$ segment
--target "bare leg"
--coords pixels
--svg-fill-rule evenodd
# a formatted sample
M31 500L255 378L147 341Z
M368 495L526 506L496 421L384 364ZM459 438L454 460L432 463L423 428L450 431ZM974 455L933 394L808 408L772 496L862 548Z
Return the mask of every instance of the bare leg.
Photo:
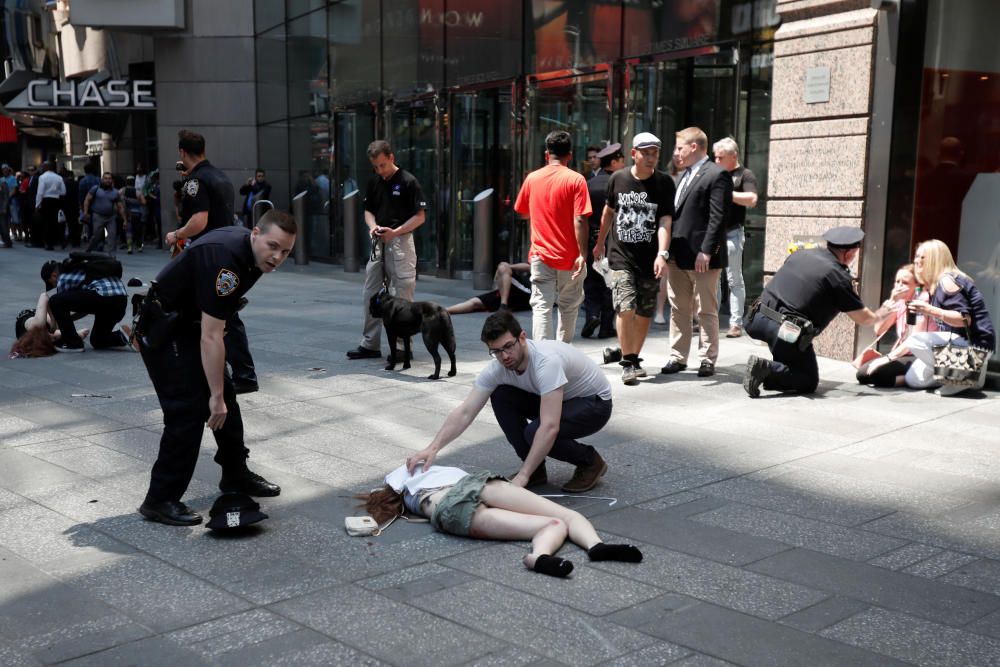
M640 353L648 332L651 320L647 317L638 316L634 310L619 312L617 321L619 341L623 356L630 354L636 354Z
M567 526L569 539L582 548L589 549L601 541L592 524L580 513L562 506L527 490L502 481L491 481L484 487L481 497L482 502L489 507L503 509L523 515L560 519Z
M449 314L462 314L485 311L487 309L478 297L474 297L463 302L447 307L446 309Z
M500 262L497 267L494 281L499 292L501 304L507 305L512 282L512 269L511 265L505 262Z
M540 555L553 555L564 543L567 536L567 524L558 518L527 514L491 507L480 507L474 513L471 526L471 536L478 538L505 540L532 540L532 551L522 559L524 564L528 569L533 569L536 561Z

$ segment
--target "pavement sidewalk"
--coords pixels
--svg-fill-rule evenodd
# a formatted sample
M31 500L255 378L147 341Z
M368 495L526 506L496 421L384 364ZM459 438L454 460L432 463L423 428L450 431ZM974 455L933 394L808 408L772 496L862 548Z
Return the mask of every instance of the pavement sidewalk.
M431 382L431 359L418 341L411 370L385 373L379 360L348 361L344 355L359 339L361 276L330 265L288 266L256 284L244 315L262 391L241 397L252 468L283 487L282 496L260 502L270 517L250 536L232 538L145 522L137 513L158 445L162 416L138 354L112 351L0 362L0 664L272 665L277 664L512 665L955 665L1000 664L1000 404L994 391L954 398L857 386L848 363L820 359L821 389L815 396L747 398L740 384L747 354L764 350L747 339L724 339L715 377L653 375L634 388L621 385L618 365L605 367L614 388L614 413L607 429L590 440L611 466L592 498L556 498L590 516L604 537L637 543L647 556L642 564L591 563L571 544L560 553L578 567L567 581L528 573L520 563L525 544L485 542L434 534L426 524L397 524L377 539L347 537L342 518L354 512L351 495L379 485L383 475L430 441L448 411L460 402L488 358L478 336L484 314L456 316L458 376ZM20 247L0 251L0 346L10 348L15 313L33 305L42 286L37 269L53 253ZM488 409L439 459L444 464L511 473L517 460ZM206 433L201 460L185 500L205 514L218 492L211 436ZM475 293L469 282L420 277L417 297L449 304ZM120 255L126 273L149 280L167 258L150 249L143 255ZM643 355L648 369L658 369L668 357L666 329L655 326ZM543 493L556 494L572 469L555 462ZM580 340L576 343L598 362L604 341Z

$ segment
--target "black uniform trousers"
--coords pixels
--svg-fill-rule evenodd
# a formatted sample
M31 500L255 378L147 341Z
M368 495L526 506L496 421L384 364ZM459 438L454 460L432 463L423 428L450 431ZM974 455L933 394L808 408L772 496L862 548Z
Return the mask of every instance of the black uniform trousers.
M49 298L49 306L61 332L61 342L76 347L83 344L76 331L74 315L93 314L95 318L90 335L91 345L96 349L127 346L128 342L123 333L112 330L125 316L128 298L124 296L103 296L90 289L78 288L56 293Z
M818 366L815 352L811 344L804 350L800 350L797 343L789 343L778 339L779 323L752 309L744 318L744 328L750 337L767 343L773 358L770 375L764 380L763 385L765 389L807 394L815 392L819 384Z
M603 277L588 265L583 287L584 291L584 298L583 307L586 319L600 318L601 324L601 332L610 332L614 327L614 314L612 294ZM593 250L596 244L597 232L592 228L589 233L588 244L588 253L585 259L588 264L593 258Z
M226 361L231 368L232 378L235 382L254 384L258 382L253 360L249 350L249 344L245 326L237 312L226 323L226 329L224 338L226 353Z
M164 416L164 429L161 438L158 456L152 470L150 484L146 499L153 502L179 501L187 489L196 467L203 433L209 414L210 389L202 366L199 327L189 324L156 351L142 346L141 354L159 401ZM245 470L248 451L244 444L244 429L240 410L231 381L227 377L224 381L224 399L228 412L222 428L213 432L218 449L214 459L225 471L239 472Z
M41 203L41 212L42 226L44 229L44 244L47 249L52 250L56 246L61 246L64 238L63 231L63 227L58 220L58 212L62 207L60 199L48 197L43 199ZM36 240L35 244L37 247L38 243Z
M604 427L610 418L612 409L612 401L602 399L595 395L564 400L558 434L552 448L546 456L578 466L588 466L592 464L596 453L593 447L578 442L576 438L592 435ZM499 385L491 395L491 405L501 429L521 460L525 460L540 424L540 396L509 385Z

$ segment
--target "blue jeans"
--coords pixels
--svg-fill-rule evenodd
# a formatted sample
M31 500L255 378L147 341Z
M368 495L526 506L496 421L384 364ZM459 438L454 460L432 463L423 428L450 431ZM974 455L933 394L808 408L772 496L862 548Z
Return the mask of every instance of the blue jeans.
M729 291L730 327L742 326L745 304L746 293L744 279L742 273L743 253L745 242L744 228L741 226L727 232L727 242L728 264L725 270Z

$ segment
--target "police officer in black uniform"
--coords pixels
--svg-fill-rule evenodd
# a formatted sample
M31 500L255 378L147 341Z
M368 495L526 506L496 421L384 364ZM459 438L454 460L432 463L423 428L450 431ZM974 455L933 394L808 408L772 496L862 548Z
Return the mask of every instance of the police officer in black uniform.
M254 496L277 496L281 489L248 469L243 425L232 382L224 373L225 360L224 327L240 306L241 298L263 274L276 270L292 250L297 230L293 217L273 209L263 216L252 231L234 225L206 233L160 272L144 301L137 329L141 354L164 414L164 429L146 498L138 511L148 519L171 525L196 525L203 519L180 501L194 473L205 423L212 429L219 449L214 460L222 466L221 490L242 492Z
M614 324L615 315L613 307L611 292L601 274L593 270L588 270L584 283L584 308L586 319L580 335L587 338L598 332L597 338L610 338L616 335ZM595 155L600 161L600 168L587 182L593 212L589 219L588 251L587 258L591 257L599 234L602 214L606 202L608 185L612 173L624 167L624 158L620 143L612 143Z
M166 243L171 246L178 240L189 239L196 240L208 231L233 225L235 192L231 182L224 172L212 165L205 157L205 141L203 135L182 129L178 134L178 145L180 160L183 164L186 177L181 186L181 219L184 223L183 227L166 235ZM258 391L258 382L248 343L245 326L237 313L227 324L225 340L226 346L226 360L231 368L234 386L238 394Z
M860 229L845 226L830 229L823 235L828 247L799 250L790 255L765 288L762 294L745 317L744 326L749 337L767 342L773 357L771 361L751 355L748 360L743 385L749 397L759 397L761 384L766 389L807 394L815 392L819 381L817 361L811 340L826 328L839 312L844 312L859 326L871 325L887 316L885 303L876 313L866 308L854 288L852 276L848 268L858 254L864 235Z

